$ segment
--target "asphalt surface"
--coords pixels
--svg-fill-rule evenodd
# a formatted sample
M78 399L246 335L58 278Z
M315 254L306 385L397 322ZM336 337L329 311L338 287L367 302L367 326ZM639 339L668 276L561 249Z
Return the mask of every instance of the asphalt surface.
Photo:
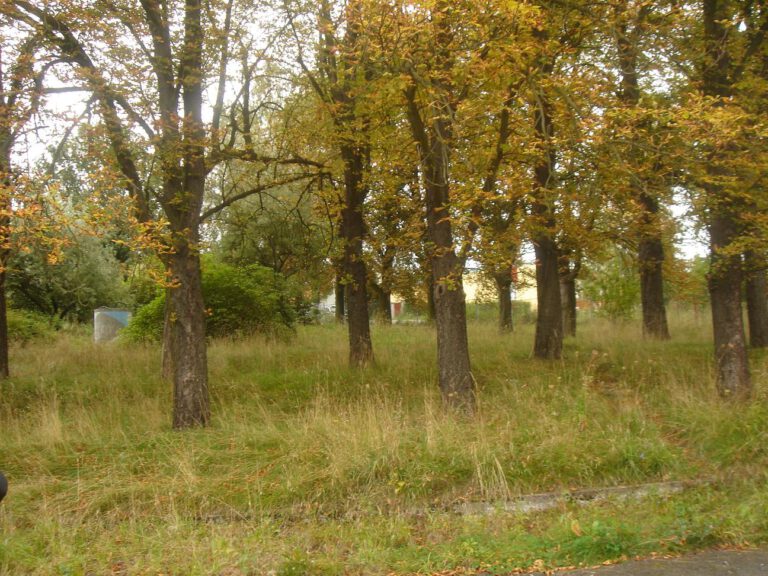
M746 576L768 576L768 550L738 550L734 551L710 551L684 557L669 559L652 559L627 562L620 564L595 568L569 571L557 572L557 576Z

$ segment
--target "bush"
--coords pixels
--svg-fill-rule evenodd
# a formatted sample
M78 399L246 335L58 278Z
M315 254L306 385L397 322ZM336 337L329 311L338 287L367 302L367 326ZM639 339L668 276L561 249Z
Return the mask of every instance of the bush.
M49 318L41 314L24 310L8 309L8 333L9 341L23 345L34 340L50 338L53 336L54 330Z
M296 317L290 305L285 280L271 270L258 265L236 268L226 264L209 261L204 264L202 281L205 304L207 313L206 334L210 337L240 337L255 333L277 334L291 328ZM166 294L162 294L138 310L122 333L123 337L130 341L159 341L162 335Z

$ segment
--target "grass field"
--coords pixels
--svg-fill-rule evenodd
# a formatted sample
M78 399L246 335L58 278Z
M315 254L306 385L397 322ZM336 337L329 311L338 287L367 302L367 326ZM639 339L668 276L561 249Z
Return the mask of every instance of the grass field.
M0 574L110 575L117 574L215 575L428 574L436 572L503 574L521 568L591 564L652 553L675 553L702 547L755 545L768 542L768 354L754 353L752 367L758 396L749 406L723 403L714 391L710 338L705 320L674 323L672 343L643 342L636 324L616 325L593 320L581 325L578 339L566 341L564 361L547 363L531 359L532 326L521 326L513 335L499 335L492 324L471 324L470 339L474 373L479 385L479 415L462 420L443 413L436 385L434 334L429 326L379 327L373 334L378 366L365 371L347 370L345 329L335 326L302 327L293 341L214 342L208 351L214 418L209 429L181 432L170 430L170 388L159 379L159 350L121 345L94 346L87 337L70 335L12 350L14 378L0 385L0 466L9 476L12 491L0 507ZM581 506L566 502L547 512L461 515L454 508L463 501L500 503L528 493L698 478L711 481L678 494Z

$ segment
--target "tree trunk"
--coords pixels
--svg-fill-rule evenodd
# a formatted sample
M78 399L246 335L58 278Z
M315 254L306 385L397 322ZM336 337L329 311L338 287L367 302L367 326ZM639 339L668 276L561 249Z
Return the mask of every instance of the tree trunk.
M180 249L166 258L173 284L168 293L168 301L170 318L168 326L170 333L168 339L170 368L172 372L174 389L173 427L178 429L206 425L210 422L210 407L207 377L207 361L205 331L205 311L202 290L200 259L196 251L189 249Z
M533 355L537 358L548 359L559 359L562 354L563 332L563 321L558 269L558 251L553 239L548 235L540 235L535 242L537 295L537 317Z
M748 398L752 392L741 302L741 281L742 275L740 258L722 252L722 248L730 246L736 234L733 219L725 214L716 214L711 217L709 228L711 240L709 287L712 313L715 349L718 373L717 382L719 392L725 397L740 399Z
M745 262L747 271L746 288L746 299L747 303L750 344L751 348L768 348L768 282L765 258L760 258L754 251L748 251L745 255Z
M704 185L709 209L710 257L709 289L712 313L718 390L726 398L745 399L751 396L752 391L741 303L741 282L742 276L741 259L732 253L732 246L738 235L738 225L736 200L718 182L731 176L727 166L722 165L722 150L717 158L705 158L708 180ZM703 0L703 13L705 49L706 58L702 76L702 89L705 95L723 100L731 95L732 87L730 81L731 58L727 50L728 44L725 40L729 34L725 23L731 21L727 3L720 0Z
M511 295L512 278L509 270L494 274L494 278L496 286L499 303L499 330L503 333L513 331L512 302Z
M643 334L648 337L660 340L670 339L664 297L663 268L664 252L660 228L658 221L659 207L657 200L645 194L639 194L643 208L640 238L638 252L638 262L640 274L642 316L643 320Z
M0 378L4 379L8 377L10 372L9 367L9 343L6 288L6 283L7 275L5 262L0 263ZM7 256L3 256L1 260L7 261Z
M173 361L171 353L172 346L171 342L172 338L171 320L172 316L171 307L171 294L170 288L165 288L165 295L164 318L162 340L162 376L165 381L172 383L174 378Z
M630 177L630 185L632 193L640 208L638 239L638 261L641 289L641 301L643 325L643 334L647 337L663 340L670 339L664 299L663 270L664 252L659 215L659 200L643 190L643 180L649 180L638 168ZM639 109L641 96L637 64L640 51L639 43L641 39L640 34L646 23L647 14L643 9L637 13L627 11L628 3L626 0L614 6L617 19L616 44L622 76L620 98L626 107L632 110ZM631 161L642 162L641 148L636 141L637 137L633 136L631 155ZM648 135L648 125L643 122L635 130L643 135Z
M345 322L345 288L342 282L339 274L337 274L334 284L335 300L335 319L337 323L342 324Z
M434 323L436 319L435 292L435 283L431 265L429 265L427 284L427 319L429 323Z
M378 316L381 322L387 325L392 325L392 315L391 292L385 288L381 288L378 292L377 299L379 311Z
M367 269L363 257L363 239L365 232L365 225L363 217L363 205L366 193L363 181L365 155L359 147L343 145L342 150L342 157L344 161L345 189L345 202L342 211L342 229L344 236L344 266L347 283L345 293L349 343L349 362L351 367L363 367L374 361L369 318L367 284Z
M542 147L543 152L534 169L535 180L534 199L532 210L536 220L536 229L532 237L536 258L537 306L537 319L533 355L538 358L547 359L560 359L562 352L563 328L562 308L559 284L559 251L554 238L555 218L549 203L548 195L552 185L553 171L556 159L551 140L554 134L550 105L546 95L542 94L534 115L535 130ZM546 72L551 74L551 68L547 67Z
M563 326L564 336L576 337L577 323L576 280L569 275L560 277L560 293L562 308Z

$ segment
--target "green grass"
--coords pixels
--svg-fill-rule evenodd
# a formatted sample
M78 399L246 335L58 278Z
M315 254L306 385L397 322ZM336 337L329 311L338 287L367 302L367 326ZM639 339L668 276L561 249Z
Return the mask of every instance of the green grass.
M530 359L532 328L524 325L511 335L499 336L492 324L472 323L469 330L473 367L479 386L479 414L470 420L444 414L437 389L433 331L428 326L381 327L374 332L377 366L364 371L346 369L346 333L335 326L302 327L294 341L215 342L208 351L214 414L211 428L180 433L170 430L170 388L159 379L159 350L149 347L95 346L83 337L65 337L13 350L14 378L2 384L0 466L11 480L11 492L0 508L0 574L223 574L424 574L444 570L501 574L520 568L589 564L654 553L674 553L707 546L757 544L768 541L768 357L757 353L752 360L757 397L748 407L721 402L714 390L711 351L706 326L678 321L672 343L643 342L633 324L618 326L593 320L580 327L580 337L566 342L564 361L549 363ZM452 511L457 502L499 501L534 492L700 478L715 480L680 494L583 506L567 503L547 512L461 516Z

